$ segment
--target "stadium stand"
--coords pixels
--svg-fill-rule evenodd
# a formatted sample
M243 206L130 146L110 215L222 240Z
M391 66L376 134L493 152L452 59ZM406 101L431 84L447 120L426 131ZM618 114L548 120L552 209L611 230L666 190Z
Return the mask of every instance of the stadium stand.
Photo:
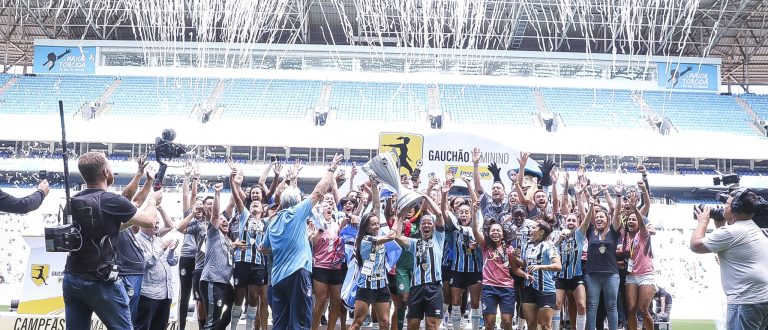
M66 113L75 113L87 102L96 100L109 86L115 77L101 76L78 76L42 75L40 76L20 76L17 82L8 88L0 97L0 113L5 114L29 114L29 115L58 113L58 100L63 100ZM7 81L10 76L3 75L3 80Z
M765 120L768 116L768 95L762 95L747 93L738 96L747 102L755 113L762 119Z
M217 83L218 79L206 78L139 77L122 77L122 82L116 90L109 102L113 104L110 115L121 116L132 116L155 115L159 113L166 116L185 116L192 112L195 105L199 105L205 102L211 94Z
M355 122L409 122L419 120L421 112L428 111L428 84L338 81L330 82L295 80L233 79L226 82L218 103L224 110L220 118L231 119L302 120L308 111L318 105L324 84L330 85L329 107L337 112L335 120ZM97 100L116 78L122 81L108 101L113 105L107 116L138 116L161 113L166 116L184 117L189 115L196 105L204 104L212 94L219 80L214 78L126 77L118 78L112 76L43 75L39 76L19 76L17 82L0 95L0 114L54 114L57 100L64 100L66 113L75 113L85 103ZM455 124L527 126L531 124L531 115L538 112L530 87L444 84L437 86L440 106ZM641 129L647 126L639 106L633 102L630 90L579 89L575 88L542 88L541 92L549 111L560 114L568 128L595 128ZM750 119L732 97L710 93L645 91L643 97L655 112L668 117L681 132L719 132L745 136L759 135L749 124ZM740 95L762 119L768 118L768 96L751 94ZM9 81L13 75L0 75L0 87Z
M538 112L531 91L531 87L495 86L469 85L439 85L439 91L441 108L445 112L450 114L451 118L455 123L464 124L501 125L518 126L532 126L531 115Z
M644 92L643 97L656 113L667 116L679 130L690 132L696 131L707 132L721 132L744 136L758 135L756 131L749 126L749 117L737 103L731 97L712 93L669 92Z
M633 103L630 92L625 90L572 89L568 88L557 89L551 88L542 88L541 92L545 99L548 108L551 112L560 114L568 127L591 128L638 129L643 128L642 124L640 107Z
M235 119L239 118L273 120L299 120L303 118L308 108L314 107L319 99L322 85L321 81L283 80L269 80L237 79L227 82L218 104L225 108L221 118Z
M330 107L337 110L337 120L346 121L381 122L408 122L417 120L419 111L427 111L427 86L420 84L409 84L369 82L365 83L351 82L334 82L332 86L330 101Z

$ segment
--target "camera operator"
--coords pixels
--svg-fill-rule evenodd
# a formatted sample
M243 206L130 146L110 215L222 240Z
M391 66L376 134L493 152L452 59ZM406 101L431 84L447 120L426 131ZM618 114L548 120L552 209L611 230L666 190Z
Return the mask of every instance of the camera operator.
M132 225L148 228L152 228L157 220L156 200L160 197L160 192L151 194L144 209L140 211L125 197L105 190L114 182L114 176L105 155L97 152L89 152L80 156L78 163L79 170L88 187L72 198L70 205L72 210L74 226L77 227L82 238L82 244L80 248L68 254L62 288L65 307L65 316L67 329L89 329L94 311L106 328L124 330L132 329L130 312L128 306L129 301L125 283L118 280L118 269L116 265L116 252L117 236L119 231Z
M762 330L768 327L768 259L768 238L752 219L756 214L763 215L768 208L768 204L750 189L741 188L732 192L728 198L721 217L715 216L715 230L705 236L708 224L712 217L708 206L696 207L698 225L691 238L690 248L694 253L702 253L717 252L720 262L722 285L727 297L728 306L727 321L727 328L731 330Z
M36 191L26 197L18 198L12 196L0 189L0 212L24 214L38 209L49 192L49 182L44 178L38 185Z

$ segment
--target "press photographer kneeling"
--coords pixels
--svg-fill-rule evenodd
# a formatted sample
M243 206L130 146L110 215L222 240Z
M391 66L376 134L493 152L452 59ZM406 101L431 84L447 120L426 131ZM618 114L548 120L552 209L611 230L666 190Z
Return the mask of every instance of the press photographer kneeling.
M720 264L722 286L727 298L728 305L727 318L727 330L760 330L768 328L768 236L756 223L764 224L768 213L768 202L754 193L751 189L739 188L726 195L721 195L717 198L725 204L724 208L712 208L702 205L696 207L695 211L698 224L691 238L690 249L696 253L717 253ZM712 217L715 221L715 228L711 233L706 234L708 224Z
M62 286L67 329L90 329L91 319L94 311L107 329L132 330L127 294L125 284L118 280L118 271L115 261L115 253L118 231L132 225L148 228L152 228L157 220L156 199L160 197L159 192L151 194L144 209L140 211L125 197L105 190L114 182L114 176L104 154L95 152L87 152L78 158L78 168L88 187L71 198L70 206L73 222L72 226L78 234L80 244L70 251L66 261L64 278Z

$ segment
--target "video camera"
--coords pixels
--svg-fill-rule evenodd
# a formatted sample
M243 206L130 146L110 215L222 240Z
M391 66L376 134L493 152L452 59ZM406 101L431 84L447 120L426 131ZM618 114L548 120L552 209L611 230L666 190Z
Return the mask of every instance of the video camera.
M713 180L714 185L717 186L721 185L725 186L738 185L740 182L740 177L736 174L722 174L722 175L714 177Z
M713 179L714 185L728 185L728 191L717 193L715 198L721 205L710 207L709 217L717 221L725 221L724 212L725 210L723 205L727 204L729 199L734 191L739 188L740 178L737 174L728 174L726 175L722 175ZM768 202L760 196L756 196L756 199L753 201L755 214L754 214L752 219L758 227L762 228L768 235ZM696 213L704 208L704 204L700 204L695 206L694 207L694 219L696 219ZM745 190L755 193L749 189Z
M155 177L155 182L152 190L157 191L162 188L162 184L167 166L163 160L163 158L170 160L171 159L178 158L187 152L187 146L173 142L176 136L174 129L165 129L160 136L155 139L155 147L154 149L156 160L160 165L157 173Z
M740 182L740 178L738 174L722 174L713 178L713 182L715 186L723 185L729 187L728 192L721 192L717 194L715 199L722 204L726 204L730 195L729 192L738 187ZM711 207L709 213L710 218L716 221L724 221L724 207L722 205ZM704 204L694 205L694 211L693 218L696 219L696 213L703 209L705 205Z
M155 139L155 153L158 163L163 164L161 158L172 159L180 157L186 153L187 148L185 145L174 143L173 141L177 135L173 129L165 129L160 136Z

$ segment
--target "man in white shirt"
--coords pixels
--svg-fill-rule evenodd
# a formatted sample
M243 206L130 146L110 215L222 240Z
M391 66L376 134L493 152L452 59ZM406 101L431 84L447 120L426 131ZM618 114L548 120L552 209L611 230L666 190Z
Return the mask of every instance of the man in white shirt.
M722 287L726 294L728 303L727 326L729 330L760 330L768 328L768 236L752 220L756 213L763 214L763 210L768 209L768 204L751 190L742 188L732 192L726 203L722 220L715 220L716 229L705 236L707 226L710 220L710 208L706 206L697 210L698 225L691 238L691 250L696 253L717 253L720 261Z

